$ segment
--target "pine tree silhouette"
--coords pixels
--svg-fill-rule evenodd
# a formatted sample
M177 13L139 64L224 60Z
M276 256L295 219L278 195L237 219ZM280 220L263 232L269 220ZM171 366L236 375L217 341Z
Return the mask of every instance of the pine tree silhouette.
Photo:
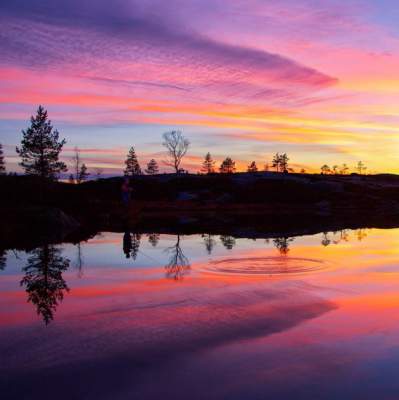
M252 161L250 165L248 165L247 172L253 173L258 171L258 169L255 161Z
M148 163L147 166L147 170L146 168L145 172L150 175L154 175L159 173L159 170L158 165L155 159L151 159Z
M235 166L235 162L229 157L227 157L222 163L219 169L221 173L234 173L236 169Z
M208 152L206 155L201 168L201 172L206 174L210 174L215 172L215 162L212 158L210 153Z
M127 156L127 158L125 162L126 167L124 171L125 176L129 176L138 175L142 174L142 172L135 152L134 147L131 147Z
M20 149L18 146L16 149L22 160L20 164L24 169L27 174L37 175L43 178L56 179L61 172L67 171L66 163L59 161L59 156L65 143L65 139L59 140L59 132L53 129L51 122L48 118L47 111L41 106L39 106L36 116L31 118L31 126L22 132L23 136Z

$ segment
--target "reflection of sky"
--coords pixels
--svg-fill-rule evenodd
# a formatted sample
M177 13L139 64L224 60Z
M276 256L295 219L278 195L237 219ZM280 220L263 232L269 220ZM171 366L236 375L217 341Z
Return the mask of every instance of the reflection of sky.
M246 258L280 257L272 241L239 239L231 250L224 248L217 235L213 253L208 255L201 235L181 236L180 246L191 265L191 272L179 281L166 279L164 269L168 256L165 250L177 243L174 235L162 235L155 249L142 234L140 251L136 260L126 259L122 251L122 233L104 233L82 244L83 273L79 279L75 263L78 247L68 244L62 245L63 255L71 260L71 266L64 276L71 290L57 308L54 320L46 327L35 313L33 305L26 302L26 294L19 284L25 259L24 252L18 252L19 260L9 250L7 267L0 275L0 351L7 356L7 368L0 364L0 375L16 382L22 375L21 362L28 377L14 387L24 390L37 388L38 375L47 377L47 368L51 367L54 380L46 379L48 389L74 379L74 391L87 390L85 380L91 370L99 377L96 389L85 394L88 399L118 394L120 399L135 395L141 398L160 398L153 383L171 398L187 398L188 393L214 394L214 398L259 399L267 392L271 398L289 398L294 392L297 398L308 398L309 391L324 398L393 398L399 387L394 373L398 358L399 321L396 316L399 305L398 283L399 229L350 231L298 237L290 243L290 251L282 259L316 259L327 263L328 268L314 273L270 276L256 276L209 273L205 267L213 261L234 260L240 268L245 268ZM63 386L59 396L71 396L71 387ZM4 346L13 349L13 357L8 357Z
M4 4L0 12L1 55L0 66L0 133L10 169L16 169L15 147L30 116L41 102L49 110L50 116L68 142L64 155L69 162L72 148L77 144L90 167L102 167L107 173L120 173L128 147L134 143L142 163L153 157L162 161L160 138L165 129L182 128L193 143L192 149L184 163L186 168L196 172L204 155L210 149L218 161L228 155L235 158L241 170L253 159L265 162L277 151L288 151L294 166L318 170L322 163L354 165L361 158L369 167L369 171L398 171L397 157L399 60L398 45L398 4L392 0L377 1L367 0L330 1L284 0L277 2L228 0L171 0L58 1L56 8L51 0L15 0Z

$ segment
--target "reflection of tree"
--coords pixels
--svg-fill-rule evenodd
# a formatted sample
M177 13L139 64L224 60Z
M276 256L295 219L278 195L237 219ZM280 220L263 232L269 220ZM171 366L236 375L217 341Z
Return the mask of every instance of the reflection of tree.
M177 235L177 240L175 245L168 248L166 250L170 255L169 261L167 265L165 265L166 273L167 278L172 278L176 280L181 280L185 275L189 273L190 269L190 263L188 259L184 254L180 246L180 235Z
M140 245L141 235L136 233L131 234L131 233L127 231L124 233L123 240L123 251L126 256L126 258L128 258L132 257L133 260L136 260Z
M78 271L78 276L80 279L83 275L83 259L82 254L81 243L80 242L76 245L77 247L77 252L75 265Z
M226 235L222 235L221 237L220 235L220 239L223 245L226 249L230 250L235 246L236 242L235 238L231 236Z
M362 241L363 239L367 237L367 231L364 229L360 229L356 230L356 236L358 240L358 241Z
M213 249L216 244L216 242L213 238L213 235L209 234L203 234L202 236L204 240L204 245L205 243L206 250L209 255L211 254Z
M148 235L148 242L154 247L156 247L160 239L160 234L154 233L152 233Z
M70 262L69 260L61 256L61 250L51 245L46 245L32 251L26 265L23 269L25 276L20 282L21 286L26 286L26 291L28 294L28 301L33 303L37 309L37 313L41 315L46 325L53 319L53 315L58 305L63 299L64 295L64 291L70 291L61 273L68 269Z
M5 269L6 263L6 259L7 261L6 256L7 254L5 250L0 250L0 271Z
M328 235L328 232L323 232L322 237L322 239L321 244L326 247L331 243L331 241Z
M282 237L280 238L275 238L273 241L274 244L276 248L277 248L281 255L287 255L290 249L289 248L289 244L295 239L293 238Z
M141 234L134 233L132 236L132 243L131 256L133 260L136 260L139 250L141 237Z

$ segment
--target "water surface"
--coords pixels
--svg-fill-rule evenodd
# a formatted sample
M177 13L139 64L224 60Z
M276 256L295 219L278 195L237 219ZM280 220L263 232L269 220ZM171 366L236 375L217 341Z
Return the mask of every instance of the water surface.
M2 399L157 399L162 398L189 399L395 399L399 390L396 374L399 356L399 229L332 232L308 236L261 239L245 239L228 236L197 235L185 236L132 233L102 233L87 241L78 244L46 245L29 252L7 250L0 259L0 380Z

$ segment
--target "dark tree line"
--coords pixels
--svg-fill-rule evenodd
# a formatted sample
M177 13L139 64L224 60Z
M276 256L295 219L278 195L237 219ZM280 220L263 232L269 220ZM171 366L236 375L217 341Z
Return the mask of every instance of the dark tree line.
M21 160L20 164L26 174L39 176L45 179L56 179L68 170L66 164L60 160L60 155L67 140L60 138L59 132L51 125L47 111L40 105L35 116L31 116L30 125L26 130L22 130L22 136L21 145L15 149ZM190 147L190 142L179 130L173 130L162 134L162 144L166 149L167 159L163 161L165 165L173 167L175 173L187 172L180 166ZM217 170L221 173L230 174L236 172L236 163L231 157L227 157L223 160L218 168L214 167L216 163L209 152L205 156L199 173L212 174ZM72 158L73 172L69 176L70 183L81 183L88 179L90 174L86 164L82 162L79 149L75 146L75 152ZM140 175L144 173L141 167L134 146L129 149L125 162L124 176ZM284 173L293 172L293 168L289 168L289 156L285 153L275 153L270 167L275 168L276 172ZM348 173L349 167L345 164L339 166L334 164L331 168L326 164L321 167L321 174L339 174L344 175ZM159 173L159 167L156 159L151 159L144 170L147 175L155 175ZM0 143L0 174L5 174L5 165L2 145ZM364 174L367 168L363 162L359 161L354 170L360 174ZM260 170L254 160L247 167L247 173L255 173ZM95 175L98 179L103 171L98 167ZM269 164L265 163L263 170L269 172ZM303 168L300 173L306 173Z

